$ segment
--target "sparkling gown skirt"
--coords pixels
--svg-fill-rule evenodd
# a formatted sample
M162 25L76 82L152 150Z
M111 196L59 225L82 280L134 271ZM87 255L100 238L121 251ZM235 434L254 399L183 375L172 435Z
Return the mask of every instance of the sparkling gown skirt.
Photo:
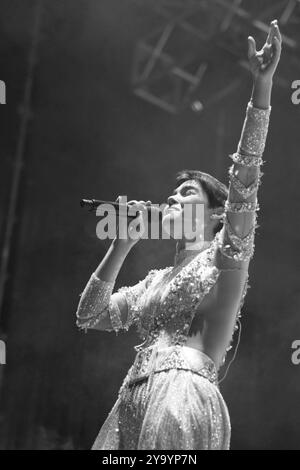
M147 377L139 382L131 384L129 391L125 396L118 398L102 427L93 445L92 450L215 450L228 450L230 445L231 426L227 407L218 387L207 378L195 372L195 366L192 370L172 368L158 371L153 375L150 391L147 387ZM199 363L199 371L204 359L212 363L211 359L199 351L182 345L180 349L185 355L186 360L192 351L194 365L196 359Z

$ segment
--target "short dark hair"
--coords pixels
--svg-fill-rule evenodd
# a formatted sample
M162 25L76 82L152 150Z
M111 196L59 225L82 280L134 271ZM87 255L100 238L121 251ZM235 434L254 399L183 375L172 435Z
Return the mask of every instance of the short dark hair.
M176 176L176 182L178 186L187 181L192 180L196 180L200 185L203 190L206 194L208 199L209 207L212 208L225 207L225 202L228 196L228 190L227 186L209 174L202 172L198 170L181 170ZM215 228L215 233L221 230L223 224L221 221Z

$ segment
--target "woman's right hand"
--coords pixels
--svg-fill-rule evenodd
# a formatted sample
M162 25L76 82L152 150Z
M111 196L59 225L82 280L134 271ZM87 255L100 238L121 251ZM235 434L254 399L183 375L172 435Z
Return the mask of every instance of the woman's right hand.
M117 244L127 249L131 249L142 237L147 229L148 225L148 217L147 206L151 206L151 201L143 201L131 200L127 202L127 206L131 207L132 209L131 213L133 214L137 213L136 217L127 217L127 221L123 216L120 226L117 219L117 235L115 241ZM116 202L120 202L120 196L117 197Z

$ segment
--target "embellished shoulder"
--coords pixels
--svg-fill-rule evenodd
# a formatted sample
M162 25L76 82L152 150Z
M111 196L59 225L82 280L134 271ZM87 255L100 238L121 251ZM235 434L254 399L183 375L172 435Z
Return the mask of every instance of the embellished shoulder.
M148 273L145 279L146 283L146 288L150 287L151 284L156 277L156 276L165 274L166 273L172 270L172 266L158 269L151 269Z

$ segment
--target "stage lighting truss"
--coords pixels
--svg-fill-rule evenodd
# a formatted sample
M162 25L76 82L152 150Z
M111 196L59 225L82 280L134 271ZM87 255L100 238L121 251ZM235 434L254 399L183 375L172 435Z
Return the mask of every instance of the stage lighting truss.
M209 97L205 94L207 101L203 106L201 98L201 90L205 84L211 82L212 74L216 74L219 64L215 62L221 58L222 68L226 57L229 67L235 64L247 70L247 35L250 34L256 37L258 46L262 46L269 28L270 20L274 18L278 19L282 31L284 52L275 83L285 88L290 87L292 82L300 77L300 0L265 0L261 2L245 0L133 0L139 7L148 7L148 12L152 12L154 22L159 24L155 29L138 41L134 55L131 82L135 94L171 113L178 113L188 107L200 112L209 103L213 103L228 96L244 80L243 73L239 72L237 77L235 66L232 69L234 76L227 76L227 80ZM256 11L261 7L258 15Z

